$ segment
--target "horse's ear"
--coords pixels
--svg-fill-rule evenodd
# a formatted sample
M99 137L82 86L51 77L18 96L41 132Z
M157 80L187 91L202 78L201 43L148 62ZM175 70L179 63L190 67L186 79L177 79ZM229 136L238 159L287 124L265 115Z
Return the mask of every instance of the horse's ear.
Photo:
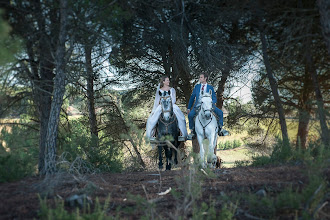
M170 89L168 92L168 95L171 95Z

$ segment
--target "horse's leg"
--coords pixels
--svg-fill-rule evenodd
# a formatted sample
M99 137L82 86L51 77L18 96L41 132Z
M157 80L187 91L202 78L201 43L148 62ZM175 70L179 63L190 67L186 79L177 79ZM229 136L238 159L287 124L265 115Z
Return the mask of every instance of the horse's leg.
M205 167L204 158L204 152L205 154L204 150L203 141L203 137L201 135L197 135L198 143L199 143L200 153L200 157L201 161L200 161L203 168Z
M177 155L177 151L178 149L179 151L179 144L180 144L177 140L176 142L175 140L174 145L176 148L177 150L174 150L176 149L173 149L174 153L174 162L177 166L178 162Z
M167 146L163 147L165 148L166 162L166 170L171 170L171 164L170 162L172 154L172 148L170 148Z
M158 162L159 168L159 169L163 169L162 154L162 146L158 146L159 160L159 164Z
M215 152L216 143L217 137L216 138L217 133L214 131L212 132L211 133L208 138L209 139L209 143L208 150L209 148L208 155L209 155L208 159L208 163L211 163L211 167L214 168L215 168L216 162L217 162L217 158Z

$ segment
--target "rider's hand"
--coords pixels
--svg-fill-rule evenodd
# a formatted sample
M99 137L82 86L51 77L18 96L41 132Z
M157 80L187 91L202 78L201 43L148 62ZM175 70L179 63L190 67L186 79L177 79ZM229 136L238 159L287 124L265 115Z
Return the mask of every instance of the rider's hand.
M190 109L187 109L187 114L191 113L190 112Z

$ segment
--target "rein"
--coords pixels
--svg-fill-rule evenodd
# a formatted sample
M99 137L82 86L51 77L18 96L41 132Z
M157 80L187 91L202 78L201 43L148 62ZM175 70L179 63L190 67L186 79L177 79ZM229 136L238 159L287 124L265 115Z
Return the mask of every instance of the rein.
M165 125L166 129L166 133L168 133L168 129L169 125L173 124L176 120L175 119L175 117L176 119L175 114L173 112L173 106L171 103L171 106L170 110L164 110L163 106L161 104L162 110L162 116L158 119ZM167 123L167 122L162 119L164 119L163 117L164 113L165 113L167 112L173 113L171 116L170 116L169 120L171 121ZM166 97L161 97L161 99L162 99ZM174 118L174 119L174 120L171 120L171 119L173 118ZM171 102L172 104L172 101Z
M211 113L211 118L208 123L204 126L201 121L199 115L201 114L198 114L198 119L203 128L203 133L204 139L206 135L205 134L205 128L212 122L213 118L212 115L213 117L212 110L213 109L208 110L210 109L206 110L204 109L202 105L201 108L201 109L204 114L205 114L206 111L210 111Z

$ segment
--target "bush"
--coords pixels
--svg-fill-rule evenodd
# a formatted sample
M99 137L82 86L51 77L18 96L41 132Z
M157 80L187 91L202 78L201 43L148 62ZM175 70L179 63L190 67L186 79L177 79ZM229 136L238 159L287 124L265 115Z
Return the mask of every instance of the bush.
M37 132L26 127L16 125L11 127L11 131L9 132L4 129L0 132L3 140L6 144L6 150L1 143L0 150L0 182L14 181L33 174L36 172L36 168L38 164L38 145Z
M223 150L225 150L237 148L243 145L242 144L240 141L241 140L228 141L228 140L224 143L220 142L218 145L218 149Z
M70 162L74 161L77 157L81 158L87 162L89 162L85 164L89 164L100 171L121 172L123 165L121 160L122 156L121 148L115 143L111 141L110 137L103 137L102 133L99 134L100 138L91 135L87 126L84 125L84 118L80 118L75 120L70 121L71 125L71 132L66 132L68 133L62 131L63 135L59 144L59 153L64 152L68 153L69 157L65 159Z

